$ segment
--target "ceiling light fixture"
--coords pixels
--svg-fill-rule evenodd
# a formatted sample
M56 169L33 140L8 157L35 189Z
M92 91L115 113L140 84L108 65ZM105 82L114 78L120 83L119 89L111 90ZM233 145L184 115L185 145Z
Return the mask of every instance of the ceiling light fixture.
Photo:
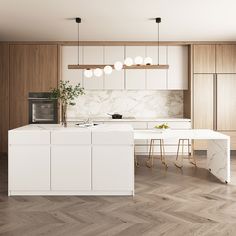
M77 17L78 18L75 18L76 22L78 25L78 64L74 65L68 65L68 69L85 69L84 74L85 77L90 78L94 75L94 76L98 77L102 76L103 72L106 74L111 74L113 70L114 69L118 71L122 70L123 69L168 69L170 65L161 65L160 62L160 40L159 29L159 25L161 22L161 18L159 17L155 18L155 22L157 23L157 64L152 64L153 62L151 57L147 57L143 59L141 56L136 56L133 61L132 57L127 57L124 61L124 65L122 62L118 61L113 65L80 65L80 40L79 36L80 32L80 28L79 26L81 22L81 18Z

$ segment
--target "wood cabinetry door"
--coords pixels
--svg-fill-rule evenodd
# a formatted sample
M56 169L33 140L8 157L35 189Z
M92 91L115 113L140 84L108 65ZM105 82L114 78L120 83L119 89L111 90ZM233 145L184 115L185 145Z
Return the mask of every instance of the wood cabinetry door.
M194 129L213 129L214 127L214 78L212 74L195 74L193 80L193 91L194 95L193 96L193 125ZM194 149L197 150L204 150L208 147L206 142L198 141L194 141Z
M104 78L104 89L108 89L119 90L124 89L124 70L117 71L113 69L112 73L107 75L105 73ZM104 49L104 55L105 65L114 65L116 61L124 62L124 46L105 46Z
M236 73L236 45L216 45L216 73Z
M224 131L236 131L236 94L235 90L236 86L236 75L232 74L219 74L221 75L217 75L217 130Z
M104 64L104 47L102 46L84 46L83 49L83 64L90 65L100 65ZM93 75L93 77L89 78L84 77L83 85L85 89L91 90L102 89L103 89L104 85L104 73L101 77L97 77Z
M142 90L146 89L146 73L145 69L126 69L125 71L126 89L131 90L133 89L138 90ZM129 57L133 59L134 60L136 56L140 56L144 58L145 58L146 52L145 46L127 46L125 50L126 50L125 55L126 58Z
M168 63L170 67L169 66L168 73L168 90L187 90L188 88L188 47L186 46L169 46L168 49Z
M215 45L194 45L193 48L193 72L196 73L215 73L215 58L216 54Z
M147 89L153 90L157 89L158 90L166 90L167 88L167 69L156 69L150 70L152 69L147 69L146 71ZM153 64L158 64L158 47L156 46L147 46L146 49L146 55L147 57L151 57L153 61ZM160 46L159 53L159 64L168 64L167 59L167 46Z
M48 91L52 88L57 87L58 81L58 50L57 45L10 45L10 78L9 76L10 83L10 128L15 128L24 125L28 124L28 100L27 100L29 92L44 92Z

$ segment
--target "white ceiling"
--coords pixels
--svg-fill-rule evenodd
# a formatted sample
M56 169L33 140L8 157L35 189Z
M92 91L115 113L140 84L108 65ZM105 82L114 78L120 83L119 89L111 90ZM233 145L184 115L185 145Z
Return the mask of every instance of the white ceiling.
M105 41L109 40L120 41L151 41L156 40L157 28L155 23L149 19L161 16L162 20L160 27L160 40L164 41L197 40L225 40L236 41L236 0L19 0L0 0L0 40L77 40L77 24L71 19L79 15L82 19L81 30L81 40L98 40Z

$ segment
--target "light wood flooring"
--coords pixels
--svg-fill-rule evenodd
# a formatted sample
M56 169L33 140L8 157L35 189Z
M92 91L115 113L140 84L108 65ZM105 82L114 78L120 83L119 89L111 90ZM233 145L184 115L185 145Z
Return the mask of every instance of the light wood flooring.
M135 183L136 193L135 197L60 197L7 197L7 158L0 158L0 235L15 235L19 236L38 235L69 236L73 235L102 236L100 235L108 236L117 235L126 236L135 236L144 235L151 236L166 235L171 236L212 235L236 235L236 156L231 158L232 179L232 183L227 185L221 183L206 170L202 168L206 164L206 160L205 156L197 156L198 164L198 168L193 167L185 160L185 166L182 172L173 165L174 156L167 158L169 165L167 172L158 159L155 162L155 167L149 170L144 164L144 158L139 158L141 162L141 166L136 169L136 176Z

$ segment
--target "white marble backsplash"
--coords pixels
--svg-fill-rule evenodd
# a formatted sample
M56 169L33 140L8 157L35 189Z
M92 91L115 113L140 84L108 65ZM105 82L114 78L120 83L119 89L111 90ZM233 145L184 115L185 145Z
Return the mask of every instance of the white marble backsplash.
M124 117L153 118L179 118L183 117L183 91L145 91L147 90L130 91L120 90L122 91L108 90L98 90L94 91L85 91L85 95L79 97L76 101L76 106L70 106L68 110L68 120L76 119L82 117L106 117L108 113L121 113Z

